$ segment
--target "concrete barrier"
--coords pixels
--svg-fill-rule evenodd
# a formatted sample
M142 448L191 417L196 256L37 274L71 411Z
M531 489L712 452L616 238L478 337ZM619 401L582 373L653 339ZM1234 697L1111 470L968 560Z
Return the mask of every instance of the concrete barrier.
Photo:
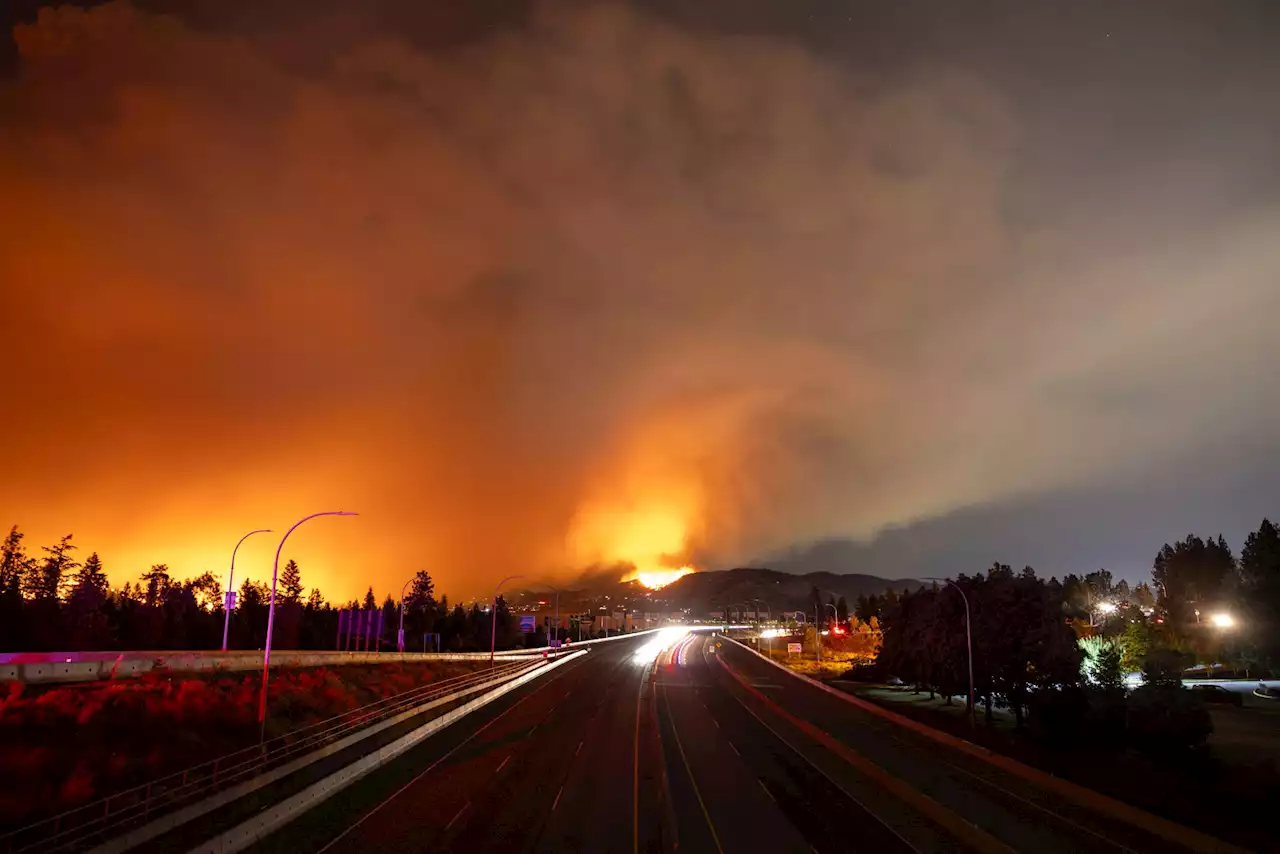
M740 648L795 678L847 703L989 764L1043 790L1112 819L1138 828L1178 847L1203 854L1246 854L1243 849L1051 774L884 708L874 703L839 690L804 674L799 673L752 648L739 639L723 636ZM727 668L732 667L722 659L720 663Z
M386 719L354 730L351 734L284 764L173 812L92 849L92 854L118 854L156 838L194 819L211 812L294 773L310 764L337 753L381 731L433 709L470 695L493 690L544 668L541 662L531 661L526 665L515 664L516 672L505 672L493 679L474 684L441 697L436 697Z
M33 684L73 683L136 676L155 670L183 673L252 671L262 668L262 650L234 650L230 651L100 651L25 653L0 653L0 682L17 681ZM338 651L272 650L272 667L307 667L437 661L489 660L490 652L455 653L343 652ZM560 649L562 655L578 648L651 633L657 628L574 643ZM494 655L501 658L537 656L554 651L552 646L498 651Z
M522 685L540 677L584 653L570 653L531 672L511 680L478 698L470 701L310 786L286 800L208 841L191 849L191 854L234 854L245 849L308 810L318 805L380 766L403 753L430 735Z

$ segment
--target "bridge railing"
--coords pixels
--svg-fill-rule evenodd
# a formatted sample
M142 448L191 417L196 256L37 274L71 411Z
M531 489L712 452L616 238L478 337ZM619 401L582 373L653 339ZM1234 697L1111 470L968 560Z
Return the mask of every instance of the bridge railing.
M0 852L10 853L74 851L99 842L130 827L176 809L191 802L283 766L290 761L431 701L456 694L497 679L512 677L538 663L526 658L502 661L493 668L430 683L311 724L255 745L206 761L72 809L0 836Z

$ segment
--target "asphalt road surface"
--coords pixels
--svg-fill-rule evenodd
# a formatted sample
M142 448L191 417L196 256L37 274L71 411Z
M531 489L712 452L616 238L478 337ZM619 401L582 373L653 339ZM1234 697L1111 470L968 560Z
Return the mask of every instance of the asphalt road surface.
M660 766L652 723L652 654L635 655L655 639L652 634L592 646L591 652L464 718L259 843L254 850L346 854L382 854L386 852L499 852L546 851L621 852L669 850L662 838Z
M649 852L1024 851L1045 852L1181 850L1175 845L1072 805L978 759L924 737L802 682L720 637L676 634L655 642L656 634L608 643L459 722L260 843L256 850L345 854L433 851Z

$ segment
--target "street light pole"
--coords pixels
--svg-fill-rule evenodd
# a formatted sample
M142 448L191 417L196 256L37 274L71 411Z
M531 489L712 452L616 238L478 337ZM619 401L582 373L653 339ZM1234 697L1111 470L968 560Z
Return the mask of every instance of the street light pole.
M491 609L491 654L490 663L491 669L494 665L494 655L496 647L496 602L498 594L503 585L509 581L519 578L526 577L522 575L513 575L505 578L499 582L494 591L493 598L493 603Z
M817 659L821 663L821 641L822 631L815 625L815 640L818 652ZM825 608L830 607L833 611L833 615L838 626L838 613L834 604L829 603L825 603L822 613L825 615Z
M273 566L273 579L266 640L264 651L264 662L259 705L260 741L264 740L270 656L271 652L279 558L284 545L291 533L301 525L311 519L323 516L354 516L359 514L345 511L325 511L304 517L288 529L278 545Z
M404 631L403 627L404 617L405 592L414 579L409 579L402 588L400 603L400 607L398 637L398 652L404 653L405 649L404 638Z
M960 593L964 604L969 684L968 706L971 728L976 727L976 698L975 694L971 629L971 619L970 604L966 594L961 587L949 578L926 578L922 580L943 581L950 585Z
M768 603L761 599L752 599L756 606L757 628L759 632L762 624L759 608L761 604L764 604L768 610ZM772 638L771 636L765 639L768 641L767 646L768 653L771 659L772 657Z
M233 550L227 589L227 595L224 599L224 633L222 643L222 651L226 653L228 646L229 618L231 609L229 606L231 595L234 591L233 583L234 577L235 560L238 549L245 539L254 534L272 532L271 529L259 529L248 532L240 538Z
M555 622L554 628L555 634L555 644L548 644L555 648L555 657L558 657L559 647L559 606L560 590L550 585L545 585L552 588L556 595L555 614L554 620Z

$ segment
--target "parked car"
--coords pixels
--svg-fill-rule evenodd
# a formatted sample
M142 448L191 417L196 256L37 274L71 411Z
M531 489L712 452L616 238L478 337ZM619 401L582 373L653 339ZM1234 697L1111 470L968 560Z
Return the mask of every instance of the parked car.
M1219 685L1204 684L1191 686L1189 690L1206 702L1226 704L1237 706L1243 706L1243 700L1241 694L1229 690Z

